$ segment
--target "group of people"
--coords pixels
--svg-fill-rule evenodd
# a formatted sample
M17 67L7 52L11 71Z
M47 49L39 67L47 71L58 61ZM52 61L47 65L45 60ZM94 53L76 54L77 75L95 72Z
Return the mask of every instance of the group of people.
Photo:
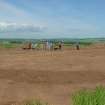
M44 49L47 50L62 50L63 46L63 42L59 42L56 44L52 42L45 41L43 44L44 44Z
M44 41L43 44L43 49L46 50L53 50L53 43L52 42Z
M38 43L32 43L32 42L28 42L28 43L24 44L24 46L23 49L43 49L43 50L62 50L63 47L63 42L62 41L55 44L55 43L51 42L51 41L44 41L38 44ZM40 46L41 44L42 46ZM38 45L39 45L39 46ZM38 47L39 47L39 48ZM41 48L40 48L41 47Z
M63 41L60 41L56 43L49 41L43 41L40 43L34 43L30 42L26 43L24 47L22 48L25 49L41 49L50 51L51 49L51 51L54 50L62 50L63 48ZM76 50L80 50L80 46L79 42L76 42L75 46ZM41 46L40 47L40 45L41 45Z

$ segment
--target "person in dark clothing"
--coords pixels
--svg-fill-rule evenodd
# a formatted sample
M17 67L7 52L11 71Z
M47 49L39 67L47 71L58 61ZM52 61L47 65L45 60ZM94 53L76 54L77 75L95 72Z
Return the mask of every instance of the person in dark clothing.
M29 45L29 49L32 49L32 43L30 41Z
M76 45L76 50L80 50L79 42L77 42Z
M59 46L58 44L59 50L62 50L62 42L59 42Z

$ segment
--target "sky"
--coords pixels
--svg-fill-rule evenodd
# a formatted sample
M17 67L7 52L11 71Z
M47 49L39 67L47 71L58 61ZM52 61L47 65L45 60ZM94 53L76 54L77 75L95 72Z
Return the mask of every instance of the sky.
M36 39L43 38L86 38L101 37L105 37L105 0L0 0L0 38L32 38Z

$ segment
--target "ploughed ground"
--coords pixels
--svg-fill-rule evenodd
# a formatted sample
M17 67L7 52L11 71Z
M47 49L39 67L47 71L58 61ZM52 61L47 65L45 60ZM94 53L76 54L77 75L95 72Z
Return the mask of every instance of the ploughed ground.
M52 52L48 51L37 51L33 50L33 51L29 50L13 49L0 49L0 105L10 105L13 103L20 103L24 101L35 99L39 99L50 104L57 105L72 105L72 103L71 98L72 94L81 89L94 89L96 86L105 84L105 47L95 47L90 46L89 48L82 49L79 51L73 50L75 49L71 49L60 51L56 51Z

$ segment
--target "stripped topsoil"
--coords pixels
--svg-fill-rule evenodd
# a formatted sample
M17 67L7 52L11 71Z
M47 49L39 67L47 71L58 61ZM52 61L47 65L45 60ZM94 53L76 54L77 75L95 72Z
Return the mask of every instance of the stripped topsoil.
M33 99L39 99L50 104L57 105L71 105L71 98L72 94L81 89L92 89L99 85L104 85L105 81L105 48L95 48L91 47L86 49L81 49L80 51L72 50L74 49L69 50L57 51L53 52L45 51L33 51L29 50L25 51L20 49L0 49L0 105L10 105L13 103L21 103L21 102Z

